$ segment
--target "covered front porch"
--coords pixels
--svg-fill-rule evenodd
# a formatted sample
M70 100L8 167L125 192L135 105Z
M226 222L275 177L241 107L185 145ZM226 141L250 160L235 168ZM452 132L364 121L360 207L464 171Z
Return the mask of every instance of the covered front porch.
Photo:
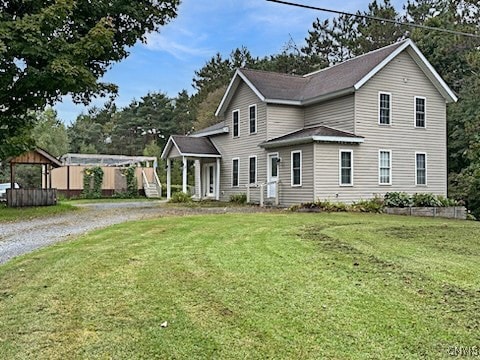
M161 157L166 161L167 181L167 199L170 199L172 194L172 161L181 161L182 177L182 193L191 194L193 199L198 200L206 199L219 200L220 196L221 155L213 144L208 138L173 135L169 139ZM194 165L194 185L189 192L188 179L188 161L193 161Z

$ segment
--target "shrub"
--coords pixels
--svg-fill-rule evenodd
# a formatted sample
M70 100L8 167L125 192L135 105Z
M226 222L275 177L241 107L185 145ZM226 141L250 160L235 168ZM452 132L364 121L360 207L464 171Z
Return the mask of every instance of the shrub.
M101 167L97 166L92 168L87 168L84 170L83 181L83 186L82 197L89 198L100 198L102 194L102 187L103 177L104 173Z
M384 199L384 205L387 207L408 207L412 205L412 201L411 196L404 192L390 192L385 194Z
M174 203L188 203L192 201L191 197L187 194L182 192L176 192L174 193L173 193L169 202Z
M381 197L375 196L376 197L366 200L361 200L357 202L354 202L351 206L351 210L354 211L364 212L375 213L380 213L383 211L384 205L384 201Z
M127 196L132 197L138 196L138 190L137 186L138 186L137 182L136 173L136 167L132 166L129 167L122 171L126 177L127 189Z
M236 203L239 204L245 204L247 200L247 196L246 193L241 193L237 194L234 194L230 196L230 202Z
M173 194L178 192L182 192L182 185L171 185L171 192L172 196ZM161 184L162 188L162 194L166 194L167 192L167 185L164 183Z
M324 201L319 200L314 202L303 203L299 205L294 205L290 207L290 211L297 211L301 209L313 209L321 211L330 212L345 212L349 210L348 206L345 204L340 202L336 202Z
M433 207L442 206L442 204L437 198L434 194L428 193L415 193L412 197L413 205L417 207Z
M459 202L453 199L448 198L440 195L438 195L437 198L438 202L442 205L438 205L444 207L455 206L459 206Z

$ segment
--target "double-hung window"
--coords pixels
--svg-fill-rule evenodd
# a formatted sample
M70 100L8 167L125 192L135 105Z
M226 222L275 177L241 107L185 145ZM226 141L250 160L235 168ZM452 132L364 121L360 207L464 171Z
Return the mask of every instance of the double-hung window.
M422 97L416 97L414 98L415 104L415 127L424 128L426 127L426 98Z
M257 157L255 156L250 156L249 159L249 184L255 184L257 181Z
M353 185L353 150L340 150L339 168L340 168L339 174L340 178L340 186L349 186Z
M253 105L249 106L249 133L252 134L256 133L257 131L257 107L256 105Z
M234 158L233 160L232 158L232 187L238 187L239 185L239 160L238 158Z
M240 136L239 121L239 117L240 113L239 110L234 110L232 113L232 123L233 133L233 137L238 137Z
M380 92L379 95L379 120L378 120L380 125L390 125L391 123L391 95L390 93Z
M292 151L291 154L291 186L301 186L302 184L302 152L300 151Z
M416 185L427 185L427 157L426 153L417 153L415 154L416 158Z
M382 185L391 185L392 183L392 167L391 150L380 150L379 153L379 184Z

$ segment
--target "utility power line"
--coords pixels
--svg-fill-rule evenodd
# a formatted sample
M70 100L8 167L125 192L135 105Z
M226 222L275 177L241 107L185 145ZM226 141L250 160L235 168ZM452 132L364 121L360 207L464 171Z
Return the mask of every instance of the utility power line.
M368 15L356 14L335 10L325 8L302 4L279 0L267 0L265 1L272 2L292 6L308 9L344 15L356 17L363 18L371 20L391 23L403 26L407 26L441 32L470 37L475 38L480 38L480 35L452 30L441 28L423 25L412 23L407 23L394 20L390 19L382 18Z

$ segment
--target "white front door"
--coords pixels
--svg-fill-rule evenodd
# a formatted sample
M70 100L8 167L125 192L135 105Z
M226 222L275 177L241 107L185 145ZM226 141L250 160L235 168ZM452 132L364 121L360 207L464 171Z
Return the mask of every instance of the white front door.
M204 196L207 197L214 197L215 195L216 183L215 164L205 164L204 169Z
M267 197L270 198L274 198L276 195L276 188L277 184L271 182L277 182L278 180L278 153L270 153L272 154L268 154L268 158L267 181Z

